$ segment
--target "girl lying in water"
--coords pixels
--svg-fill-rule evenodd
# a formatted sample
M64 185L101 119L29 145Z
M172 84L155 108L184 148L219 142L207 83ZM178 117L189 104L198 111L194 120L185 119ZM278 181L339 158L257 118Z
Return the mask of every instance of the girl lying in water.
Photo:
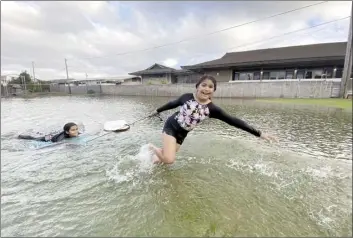
M65 124L63 128L63 131L53 136L49 134L49 135L39 137L35 137L28 135L19 135L18 138L21 139L32 140L48 142L50 141L53 142L59 142L65 139L76 137L80 134L78 128L77 124L71 122L66 124Z
M214 77L204 74L196 85L196 92L184 94L177 99L166 104L159 108L152 114L149 116L154 116L164 111L172 109L180 106L179 111L170 116L165 123L162 134L163 145L162 149L150 144L150 148L155 154L154 159L154 163L161 163L170 164L174 163L176 154L182 144L188 133L204 120L208 118L216 118L230 125L246 131L255 136L269 141L273 140L277 141L276 138L268 134L262 132L249 125L242 120L231 116L225 112L219 107L214 104L211 100L214 92L216 91L217 83Z

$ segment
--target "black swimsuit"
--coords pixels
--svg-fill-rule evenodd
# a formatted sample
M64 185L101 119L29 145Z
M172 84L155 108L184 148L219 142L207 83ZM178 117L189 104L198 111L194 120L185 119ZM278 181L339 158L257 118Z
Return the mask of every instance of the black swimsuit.
M54 142L59 142L66 138L70 138L70 136L66 133L64 131L62 132L57 134L53 136L51 135L36 137L29 135L19 135L18 138L20 139L33 140L47 142L49 141Z
M262 132L252 127L245 122L235 117L230 116L220 108L211 102L207 104L201 104L196 101L192 93L188 93L181 96L177 99L169 102L163 106L157 109L158 113L175 108L181 106L178 112L174 113L173 115L168 118L164 126L163 131L167 134L174 137L179 145L181 145L189 132L191 131L199 124L204 120L208 118L213 118L218 119L228 124L241 129L250 133L260 138L261 133Z

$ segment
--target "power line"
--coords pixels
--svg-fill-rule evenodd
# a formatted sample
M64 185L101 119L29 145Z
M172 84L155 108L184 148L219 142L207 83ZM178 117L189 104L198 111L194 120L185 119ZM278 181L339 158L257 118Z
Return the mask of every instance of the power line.
M276 35L272 37L267 38L255 41L241 45L230 47L215 51L215 53L218 53L220 51L227 51L232 50L237 48L249 46L257 43L261 43L277 38L285 36L296 33L302 31L312 29L321 26L333 23L339 21L351 18L352 17L348 16L346 17L345 17L329 21L325 22L319 24L304 28L288 32L286 32L282 34ZM190 57L188 58L198 57L206 55L207 54L200 54ZM82 69L75 67L71 67L69 68L79 69L77 70L87 71L87 68L83 69ZM98 72L102 72L98 69L94 69L95 72L100 71ZM307 32L310 33L314 33L312 32ZM211 53L206 53L209 54Z
M156 49L168 46L182 43L191 40L219 33L226 31L243 26L254 23L260 21L272 18L293 12L307 8L317 5L325 3L329 2L328 1L324 1L322 2L316 3L302 7L276 14L262 18L261 18L248 22L233 26L219 30L196 36L183 39L179 41L153 47L140 50L132 51L121 53L115 54L114 56L124 55L133 53L138 52L148 51L149 50ZM103 58L110 57L108 56L102 56L98 57L92 57L80 58L82 59L86 59ZM65 66L67 67L63 68L66 70L67 77L68 79L68 72L67 59L65 59Z
M296 33L302 31L312 29L321 26L333 23L339 21L351 18L348 16L346 17L345 17L329 21L325 22L319 24L304 28L292 31L286 32L282 34L277 35L267 38L255 41L240 45L229 47L215 51L214 53L218 53L220 51L227 51L232 50L238 48L247 46L268 41L273 39L285 36ZM195 55L188 58L192 58L196 56L198 56L197 57L209 54L211 53L206 53L208 54L201 54ZM73 67L69 67L72 68L78 69L79 68ZM86 69L79 69L82 70L88 70ZM313 32L309 32L307 33L311 33Z
M350 16L346 16L348 17L342 17L344 18L337 19L330 21L318 24L310 27L304 28L297 30L289 32L283 33L285 34L278 35L268 38L264 39L267 41L267 40L271 40L278 37L287 35L302 31L310 29L324 25L328 24L342 20L350 18ZM242 45L236 46L228 49L231 50L237 48L239 48L245 46L251 45L260 42L264 41L262 40L258 40L260 41L256 41Z
M35 62L37 66L38 64L38 60L29 60L30 57L29 57L25 59L22 57L18 58L20 57L15 57L3 56L2 54L1 59L4 59L14 60L18 61L21 60L23 63L23 64L27 64L23 62L26 62L28 61ZM43 61L39 61L39 63L44 63L44 59ZM63 68L64 70L66 69L64 68ZM60 70L62 70L61 68Z
M302 31L315 28L321 26L333 23L339 21L351 18L348 16L346 17L345 17L322 23L308 27L297 30L286 32L282 34L267 38L251 42L241 45L234 46L229 48L225 48L217 51L230 51L234 49L249 46L258 43L260 43L265 42L270 40L288 35ZM204 54L200 54L196 56L202 56L206 54ZM313 32L308 32L311 33Z
M104 58L114 56L119 56L134 53L146 51L160 48L173 45L182 43L187 41L196 39L215 34L233 29L264 20L272 18L286 14L297 11L317 5L325 3L329 2L328 1L325 1L317 3L294 9L280 13L269 16L268 16L244 23L226 28L201 35L191 37L183 39L178 41L165 44L157 46L139 50L131 51L129 51L108 56L103 56L91 57L79 58L82 59L91 59Z
M301 31L309 29L327 24L341 20L349 18L349 16L344 18L343 18L327 22L312 26L308 28L305 28L290 32L287 32L283 34L275 36L265 39L249 43L242 45L236 46L231 48L227 48L227 50L232 49L238 48L246 46L260 42L266 41L279 37L287 35ZM326 1L322 2L313 4L303 7L295 9L278 14L270 16L260 19L249 22L239 25L231 27L226 28L215 32L208 33L208 35L210 34L214 34L218 32L225 31L234 28L242 26L248 24L254 23L254 22L270 18L280 15L282 15L290 12L297 11L301 9L310 7L315 5L322 4L327 2L329 1ZM67 67L72 68L77 68L75 67L67 66ZM127 53L123 53L123 54L127 54L130 52L125 52ZM65 66L64 70L68 70L67 69ZM186 41L187 39L183 40L181 41ZM197 56L201 56L199 53ZM68 71L67 73L67 79L68 77ZM144 51L149 49L144 49L146 50L141 50ZM172 43L170 44L174 44L176 43Z
M282 34L267 38L251 42L241 45L234 46L229 48L225 48L217 51L230 51L239 48L249 46L254 44L259 43L265 42L270 40L288 35L302 31L315 28L321 26L325 25L350 18L350 16L346 16L348 17L345 17L326 22L311 26L312 27L303 28L298 30L287 32ZM199 57L204 55L206 54L200 54L196 56Z

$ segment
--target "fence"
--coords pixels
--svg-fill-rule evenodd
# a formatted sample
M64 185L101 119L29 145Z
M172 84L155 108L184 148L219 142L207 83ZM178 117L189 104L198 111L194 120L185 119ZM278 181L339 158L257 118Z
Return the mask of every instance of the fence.
M217 90L214 95L215 97L224 98L332 98L339 97L339 92L341 81L340 79L329 79L325 80L321 79L308 79L298 80L283 80L241 81L228 82L217 85ZM195 91L195 84L170 84L168 85L143 85L129 86L125 85L115 86L108 86L102 85L102 93L110 95L133 96L170 96L174 97L185 93Z
M70 84L72 85L64 84L51 84L50 87L50 91L53 92L62 92L72 94L101 94L102 92L102 88L100 84L94 85L84 84L78 85ZM111 86L115 86L115 84L111 84Z
M50 85L48 84L34 83L31 83L27 84L11 84L1 85L1 97L20 96L25 95L29 95L37 93L50 93Z
M217 85L217 90L213 96L223 98L287 98L334 98L339 96L341 79L306 79L298 80L283 80L241 81L228 82ZM76 95L93 94L100 94L126 96L169 96L174 97L188 92L192 92L195 88L195 84L187 84L150 85L127 85L103 84L91 85L45 84L13 85L1 86L1 96L6 96L42 93L57 94L63 95L68 94ZM348 82L348 90L352 92L352 78Z

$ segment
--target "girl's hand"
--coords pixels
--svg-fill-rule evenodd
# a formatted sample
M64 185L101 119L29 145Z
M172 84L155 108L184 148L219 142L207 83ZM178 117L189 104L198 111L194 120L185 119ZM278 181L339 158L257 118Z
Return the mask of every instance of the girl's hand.
M159 114L156 110L150 114L149 117L152 117L158 115Z
M264 139L271 143L273 141L277 142L278 143L279 141L276 137L266 133L261 133L261 134L260 138Z

